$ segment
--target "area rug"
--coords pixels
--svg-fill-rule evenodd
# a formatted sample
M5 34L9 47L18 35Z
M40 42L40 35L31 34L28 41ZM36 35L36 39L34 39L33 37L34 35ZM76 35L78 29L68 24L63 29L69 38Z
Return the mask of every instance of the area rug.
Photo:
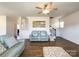
M61 47L43 47L43 56L46 57L72 57Z

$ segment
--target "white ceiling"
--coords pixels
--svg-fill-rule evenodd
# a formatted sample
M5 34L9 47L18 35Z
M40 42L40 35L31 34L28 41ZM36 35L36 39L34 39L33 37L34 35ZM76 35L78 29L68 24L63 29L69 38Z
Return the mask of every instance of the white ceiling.
M35 8L38 4L40 2L0 2L0 14L3 15L13 15L26 16L65 16L70 14L79 10L79 2L54 2L55 7L59 8L58 9L58 10L53 13L52 11L49 15L46 15L38 14L39 10Z

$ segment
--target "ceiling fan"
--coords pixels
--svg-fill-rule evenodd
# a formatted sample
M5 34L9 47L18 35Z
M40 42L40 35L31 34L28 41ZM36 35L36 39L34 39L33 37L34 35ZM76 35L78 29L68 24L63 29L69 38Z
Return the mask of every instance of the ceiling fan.
M39 4L36 8L40 10L38 14L42 14L40 13L44 14L48 14L52 11L53 12L57 10L57 8L55 8L54 4L51 2L47 2L49 3L43 3Z

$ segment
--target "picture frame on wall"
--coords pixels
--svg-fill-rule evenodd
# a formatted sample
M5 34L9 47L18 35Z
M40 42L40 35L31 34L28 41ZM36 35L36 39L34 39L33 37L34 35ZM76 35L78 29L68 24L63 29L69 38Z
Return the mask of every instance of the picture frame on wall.
M32 23L34 28L44 28L46 26L46 22L44 21L33 21L33 23Z

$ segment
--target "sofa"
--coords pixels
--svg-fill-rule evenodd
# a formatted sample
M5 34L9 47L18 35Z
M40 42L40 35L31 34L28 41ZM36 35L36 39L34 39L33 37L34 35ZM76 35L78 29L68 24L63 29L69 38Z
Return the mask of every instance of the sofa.
M30 36L30 41L48 41L48 37L49 39L47 32L48 31L41 30L43 31L37 30L39 31L33 30L30 35L29 38Z
M6 51L4 51L1 55L0 53L0 57L16 57L20 56L24 49L24 44L25 40L21 39L17 40L17 43L11 47L9 48L7 47L5 43L4 40L9 38L13 36L10 35L2 35L4 36L0 36L0 43L4 45L2 46L5 46L6 47Z

